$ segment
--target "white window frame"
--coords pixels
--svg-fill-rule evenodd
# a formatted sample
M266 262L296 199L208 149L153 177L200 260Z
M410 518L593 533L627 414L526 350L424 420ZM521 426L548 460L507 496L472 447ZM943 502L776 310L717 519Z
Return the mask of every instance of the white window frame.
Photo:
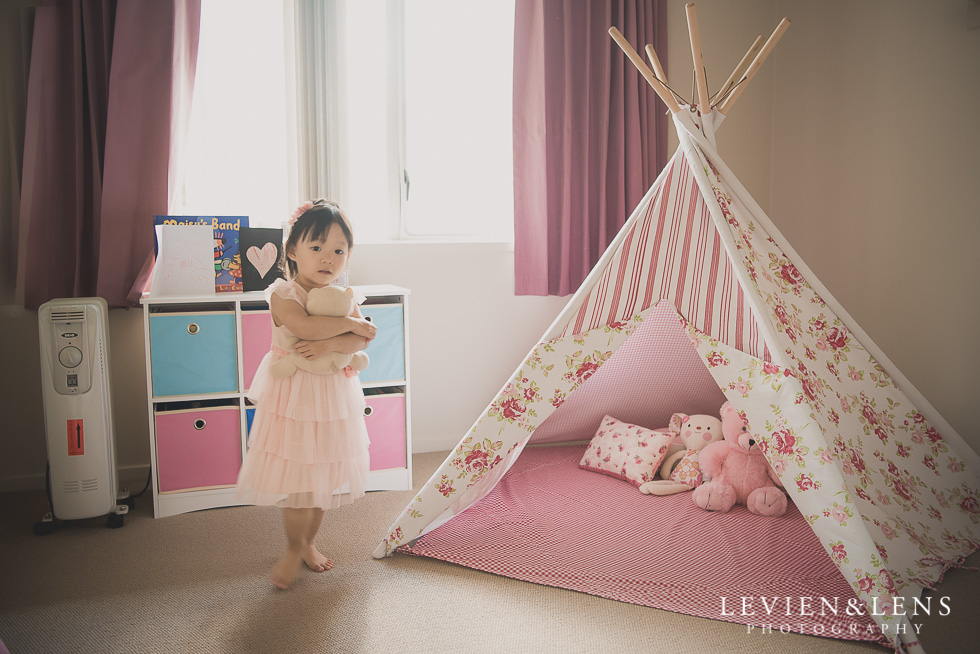
M404 0L388 0L387 14L388 20L387 28L389 48L388 53L388 111L389 148L388 169L390 211L397 219L396 232L399 240L418 240L407 231L406 219L407 203L410 192L410 178L407 168L406 84L405 57L405 27Z

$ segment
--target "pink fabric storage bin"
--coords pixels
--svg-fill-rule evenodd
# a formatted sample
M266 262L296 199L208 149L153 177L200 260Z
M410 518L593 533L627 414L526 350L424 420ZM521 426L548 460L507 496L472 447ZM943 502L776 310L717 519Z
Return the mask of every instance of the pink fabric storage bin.
M267 310L243 310L241 324L242 334L243 362L242 366L244 389L249 390L256 371L264 355L270 351L272 332L271 313Z
M159 492L167 492L235 485L241 464L240 412L238 406L222 406L218 407L156 412L155 417L157 460L157 480Z
M371 470L380 470L392 468L403 468L407 466L405 407L405 395L402 393L366 395L367 406L365 413L365 420L371 444L369 449Z

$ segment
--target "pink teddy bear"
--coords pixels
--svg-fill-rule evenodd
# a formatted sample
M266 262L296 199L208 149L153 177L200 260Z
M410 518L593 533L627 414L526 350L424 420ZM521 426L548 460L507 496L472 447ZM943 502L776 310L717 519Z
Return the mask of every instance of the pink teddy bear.
M728 512L736 503L745 505L751 513L766 516L779 516L786 512L788 499L781 489L782 485L760 450L759 445L734 407L727 402L721 407L722 429L725 440L710 444L701 451L700 463L704 476L711 479L693 491L693 502L706 511Z

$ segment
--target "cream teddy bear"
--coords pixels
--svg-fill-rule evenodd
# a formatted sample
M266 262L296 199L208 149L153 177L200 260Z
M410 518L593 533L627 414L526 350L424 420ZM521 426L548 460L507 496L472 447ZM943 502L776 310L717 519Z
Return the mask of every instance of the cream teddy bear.
M659 470L660 479L646 482L638 488L643 494L669 495L692 490L702 482L702 476L698 460L700 451L709 444L723 440L722 422L718 418L708 415L689 415L681 413L674 413L667 430L675 434L675 440Z
M369 356L363 352L348 354L336 352L328 352L314 359L307 359L295 353L291 353L272 363L269 374L276 378L284 378L290 376L298 368L317 374L333 374L341 371L348 366L358 371L364 370L369 365ZM353 292L350 288L343 290L334 285L309 290L306 311L310 315L342 317L350 315L354 307ZM292 336L287 344L287 348L293 347L300 339Z

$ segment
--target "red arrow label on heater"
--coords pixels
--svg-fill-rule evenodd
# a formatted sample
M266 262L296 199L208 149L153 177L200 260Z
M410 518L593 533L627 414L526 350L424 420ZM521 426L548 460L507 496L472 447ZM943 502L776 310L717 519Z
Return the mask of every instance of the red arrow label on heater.
M84 432L82 419L67 420L67 430L68 452L69 456L80 455L84 455Z

